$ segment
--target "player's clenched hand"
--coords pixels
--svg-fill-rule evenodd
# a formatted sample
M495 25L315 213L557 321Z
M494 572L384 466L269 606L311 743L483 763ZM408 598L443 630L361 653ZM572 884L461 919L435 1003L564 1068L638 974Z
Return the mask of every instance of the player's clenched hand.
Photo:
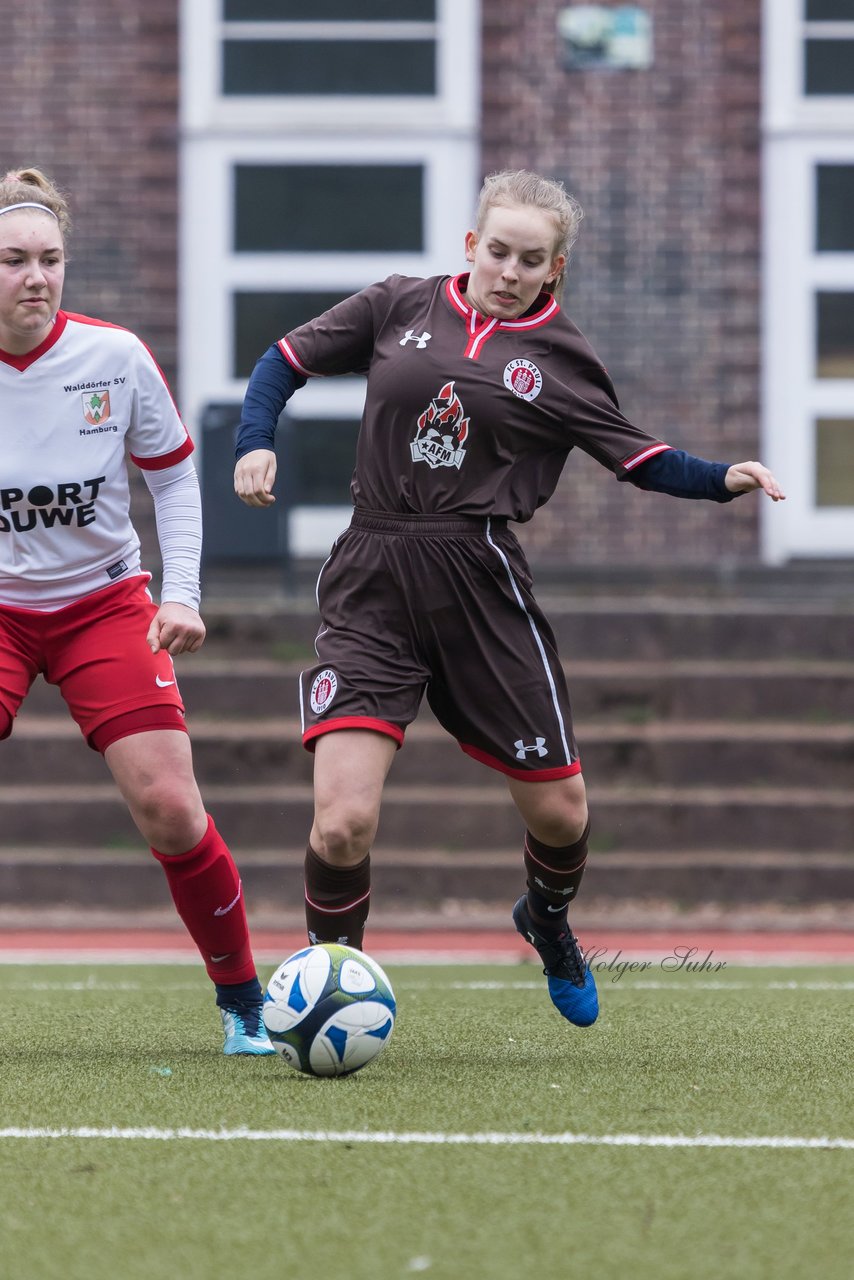
M174 602L163 602L153 619L146 638L153 654L163 649L173 656L186 652L194 652L200 648L204 640L206 632L205 626L198 612L189 606Z
M725 477L725 484L728 491L734 493L747 492L761 488L774 502L785 499L785 495L776 479L768 469L757 461L746 461L729 467Z
M237 495L247 505L258 507L267 507L276 501L272 491L276 475L276 456L273 450L257 449L249 452L239 459L235 467L234 488Z

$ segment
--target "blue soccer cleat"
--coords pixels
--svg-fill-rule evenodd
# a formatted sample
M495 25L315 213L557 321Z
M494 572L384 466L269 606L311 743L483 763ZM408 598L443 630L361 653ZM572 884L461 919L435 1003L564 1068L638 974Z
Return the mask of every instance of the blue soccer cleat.
M224 1054L228 1056L263 1056L277 1053L267 1036L262 1017L262 1003L250 1006L246 1005L220 1008L224 1032Z
M539 931L531 919L526 898L524 894L513 907L513 919L517 930L538 952L543 962L550 998L560 1013L575 1026L584 1027L592 1025L599 1013L598 998L594 978L587 965L582 950L567 924L562 934L550 936Z

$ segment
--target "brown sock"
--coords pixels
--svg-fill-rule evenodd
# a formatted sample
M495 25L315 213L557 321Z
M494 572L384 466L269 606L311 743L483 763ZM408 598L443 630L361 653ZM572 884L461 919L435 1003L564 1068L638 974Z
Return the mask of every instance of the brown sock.
M527 901L529 911L535 923L558 932L565 927L567 905L575 898L583 875L587 858L590 826L589 820L582 835L573 845L558 848L546 845L539 841L528 831L525 838L524 859L527 876Z
M370 902L370 857L369 853L357 866L340 868L326 862L308 844L305 859L305 912L309 939L312 944L320 942L335 942L361 949Z

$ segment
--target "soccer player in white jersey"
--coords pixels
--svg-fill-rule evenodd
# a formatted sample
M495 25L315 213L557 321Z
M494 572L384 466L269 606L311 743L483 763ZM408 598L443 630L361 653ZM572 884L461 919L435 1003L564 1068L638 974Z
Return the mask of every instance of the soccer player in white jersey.
M17 712L37 674L58 686L89 745L102 754L140 831L163 868L178 912L202 955L222 1017L226 1055L274 1054L260 1019L262 994L252 955L240 879L229 850L206 811L196 781L172 657L199 649L206 633L198 611L201 514L191 443L158 366L144 344L130 331L61 310L69 213L65 197L39 169L10 170L0 181L0 650L0 740L10 735ZM139 540L130 519L127 453L141 470L153 498L163 566L161 604L155 605L146 587L151 577L141 568Z

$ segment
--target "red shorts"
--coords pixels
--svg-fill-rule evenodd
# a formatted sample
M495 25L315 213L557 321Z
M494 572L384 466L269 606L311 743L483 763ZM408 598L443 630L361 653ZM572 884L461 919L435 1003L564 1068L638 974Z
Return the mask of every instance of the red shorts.
M147 590L148 576L138 576L105 588L57 611L43 612L0 605L0 737L9 737L14 717L39 672L48 683L58 685L75 721L92 747L103 751L112 739L149 728L182 728L184 709L171 659L165 649L153 655L145 639L157 608ZM125 728L111 735L102 728L119 717ZM140 714L152 707L153 716Z

